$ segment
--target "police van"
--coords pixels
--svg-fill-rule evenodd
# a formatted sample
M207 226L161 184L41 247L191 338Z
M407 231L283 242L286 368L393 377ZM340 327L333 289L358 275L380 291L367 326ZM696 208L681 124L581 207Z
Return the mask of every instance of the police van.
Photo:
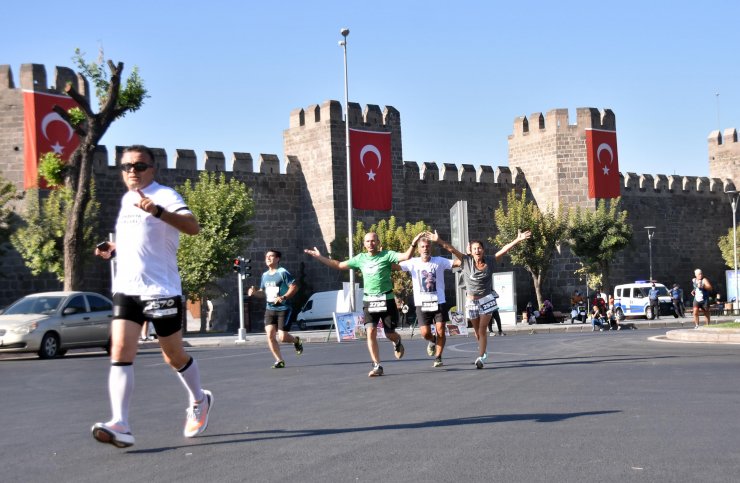
M617 285L614 290L614 312L618 320L624 320L625 317L644 317L649 320L655 319L656 315L650 305L648 295L653 283L647 280L639 280L634 283ZM658 290L659 300L659 315L671 315L678 317L675 313L670 294L667 288L662 284L656 282L654 287Z

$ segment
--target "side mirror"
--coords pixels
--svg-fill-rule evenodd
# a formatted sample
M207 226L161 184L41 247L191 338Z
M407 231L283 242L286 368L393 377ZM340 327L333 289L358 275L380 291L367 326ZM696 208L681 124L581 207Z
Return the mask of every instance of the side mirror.
M63 315L71 315L77 313L77 309L74 307L68 307L63 310Z

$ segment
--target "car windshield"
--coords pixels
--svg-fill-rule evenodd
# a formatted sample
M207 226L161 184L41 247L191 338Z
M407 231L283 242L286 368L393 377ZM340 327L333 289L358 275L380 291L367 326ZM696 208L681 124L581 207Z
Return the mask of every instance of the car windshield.
M656 288L658 292L658 296L667 296L669 295L666 287L662 286L658 287L657 285ZM643 287L640 289L643 295L643 296L647 297L651 288L652 287Z
M48 315L55 312L65 297L55 296L32 297L28 296L18 300L5 310L4 315L31 314L37 314Z

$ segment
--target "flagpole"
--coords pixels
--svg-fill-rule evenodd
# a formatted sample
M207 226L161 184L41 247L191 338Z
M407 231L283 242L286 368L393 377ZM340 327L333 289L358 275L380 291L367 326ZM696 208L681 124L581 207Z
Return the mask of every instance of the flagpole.
M347 57L347 37L349 34L349 28L343 28L339 31L344 38L338 44L343 48L344 64L344 83L345 105L344 109L345 117L346 158L347 186L348 231L348 254L351 259L354 255L353 251L353 229L352 206L352 188L351 171L350 148L349 123L348 112L349 112L348 99L348 80ZM355 312L355 291L354 272L351 268L349 271L349 306L350 312Z

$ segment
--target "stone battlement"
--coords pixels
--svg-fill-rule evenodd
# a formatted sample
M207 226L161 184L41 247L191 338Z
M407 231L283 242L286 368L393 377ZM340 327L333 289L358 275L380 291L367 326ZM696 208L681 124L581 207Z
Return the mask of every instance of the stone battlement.
M690 176L639 174L629 172L625 173L620 173L620 181L624 190L631 191L651 192L669 194L681 193L688 194L723 194L725 190L735 189L733 181L729 179Z
M89 84L86 78L67 67L55 66L52 85L48 84L46 67L41 64L22 64L20 71L20 81L19 85L21 90L26 90L42 92L62 92L64 87L67 83L71 83L77 92L89 99ZM10 65L5 64L0 66L0 90L11 90L16 89L16 85Z
M425 162L420 164L414 161L404 161L404 179L417 179L425 181L447 181L467 183L476 183L491 184L521 188L526 186L526 179L522 170L516 168L512 171L509 167L503 166L494 167L486 165L481 165L476 169L472 164L464 164L458 165L451 163L443 163L441 171L436 162Z
M594 108L576 108L576 125L569 124L569 113L567 108L552 109L544 115L540 112L533 113L529 117L525 116L517 117L514 122L513 133L509 139L525 136L536 135L551 135L574 130L581 131L588 129L616 130L615 114L609 109L601 110Z
M280 158L274 154L260 154L257 160L256 171L251 153L234 152L229 159L228 168L225 154L221 151L207 151L203 152L202 160L205 171L245 173L280 174ZM93 168L97 172L103 172L110 166L118 166L124 146L116 146L114 160L109 159L107 146L98 146L95 152ZM194 150L190 149L176 149L174 155L174 169L196 171L199 159ZM155 157L154 162L158 169L167 169L169 165L167 152L163 149L150 147ZM286 173L294 173L300 170L300 165L296 160L289 157L286 162Z
M357 127L370 127L390 129L394 125L400 123L400 112L391 106L386 106L382 112L378 105L370 104L366 105L363 111L359 103L349 102L348 117L350 125ZM310 127L329 122L344 122L342 104L335 100L328 100L320 105L314 104L305 108L294 109L290 114L290 128L301 127Z

